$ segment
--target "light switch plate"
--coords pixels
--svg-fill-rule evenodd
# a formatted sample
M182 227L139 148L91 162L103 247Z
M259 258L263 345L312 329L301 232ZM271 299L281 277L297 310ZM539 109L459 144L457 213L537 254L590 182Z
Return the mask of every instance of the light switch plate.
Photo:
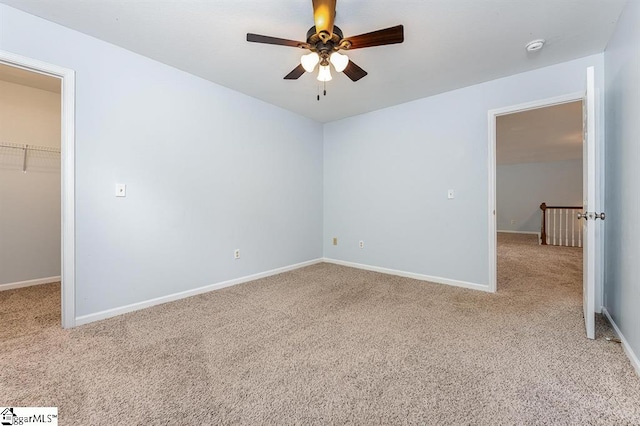
M454 199L455 197L454 191L453 189L449 189L448 192L447 197L448 195L448 199Z
M126 197L126 184L116 184L115 195L117 197Z

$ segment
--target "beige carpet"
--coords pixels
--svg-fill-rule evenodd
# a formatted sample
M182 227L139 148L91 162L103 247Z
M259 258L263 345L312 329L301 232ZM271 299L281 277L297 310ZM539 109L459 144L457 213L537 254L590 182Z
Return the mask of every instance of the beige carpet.
M78 425L149 424L490 424L640 424L640 382L618 344L603 340L613 333L600 318L596 342L584 338L580 288L581 254L577 249L536 246L535 241L509 236L499 241L499 291L489 294L326 264L321 264L84 326L70 331L59 330L59 285L48 285L0 293L0 405L58 405L62 424Z

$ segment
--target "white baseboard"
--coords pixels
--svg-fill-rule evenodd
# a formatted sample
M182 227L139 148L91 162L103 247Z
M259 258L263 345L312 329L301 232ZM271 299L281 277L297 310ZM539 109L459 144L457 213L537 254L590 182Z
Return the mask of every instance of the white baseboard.
M53 276L55 277L50 277L30 280L18 282L4 284L0 284L0 291L2 291L32 286L50 283L57 282L61 281L61 276Z
M324 262L371 271L392 275L415 279L425 281L476 290L487 292L491 291L488 285L484 285L445 278L432 276L409 272L362 264L345 261L329 258L323 258Z
M247 282L316 264L322 262L321 258L312 260L291 265L255 274L234 279L194 289L168 295L111 309L106 310L91 314L76 317L75 325L78 326L105 319L127 313L193 296L204 293Z
M500 233L506 233L519 234L536 235L537 237L538 243L541 244L541 232L525 231L521 231L503 230L498 230L495 232Z
M524 234L529 234L540 235L540 232L528 231L524 231L506 230L498 230L495 232L501 233L505 233Z
M611 316L606 308L603 305L602 310L603 314L607 317L621 341L622 346L625 353L629 359L638 376L640 376L640 361L635 353Z

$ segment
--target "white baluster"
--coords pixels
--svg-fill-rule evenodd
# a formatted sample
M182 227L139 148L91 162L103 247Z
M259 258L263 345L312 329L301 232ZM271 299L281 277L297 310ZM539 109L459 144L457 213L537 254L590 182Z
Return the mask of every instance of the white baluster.
M572 216L572 247L575 247L575 226L576 218L573 214Z
M568 246L569 246L568 241L568 226L569 214L569 210L567 209L565 209L565 245Z
M556 245L556 209L553 209L553 245Z
M546 223L545 227L546 233L546 244L548 245L550 242L550 237L549 233L550 227L550 214L546 214L548 215L545 215L545 219Z
M562 246L563 244L563 240L562 235L563 237L562 226L563 221L562 218L562 213L563 213L562 209L560 209L558 210L559 216L559 231L558 236L559 246Z
M582 227L582 223L579 222L578 231L578 247L582 247L582 238L581 240L582 235L582 231L583 231Z

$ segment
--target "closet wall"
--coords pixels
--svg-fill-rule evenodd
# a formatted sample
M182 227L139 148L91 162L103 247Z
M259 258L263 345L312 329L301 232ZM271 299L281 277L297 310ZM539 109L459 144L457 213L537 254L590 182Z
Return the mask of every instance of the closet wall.
M0 290L16 283L60 276L60 222L60 154L29 150L26 161L26 173L23 172L24 160L24 151L20 149L0 147ZM61 115L59 93L0 80L0 144L23 144L60 149Z

